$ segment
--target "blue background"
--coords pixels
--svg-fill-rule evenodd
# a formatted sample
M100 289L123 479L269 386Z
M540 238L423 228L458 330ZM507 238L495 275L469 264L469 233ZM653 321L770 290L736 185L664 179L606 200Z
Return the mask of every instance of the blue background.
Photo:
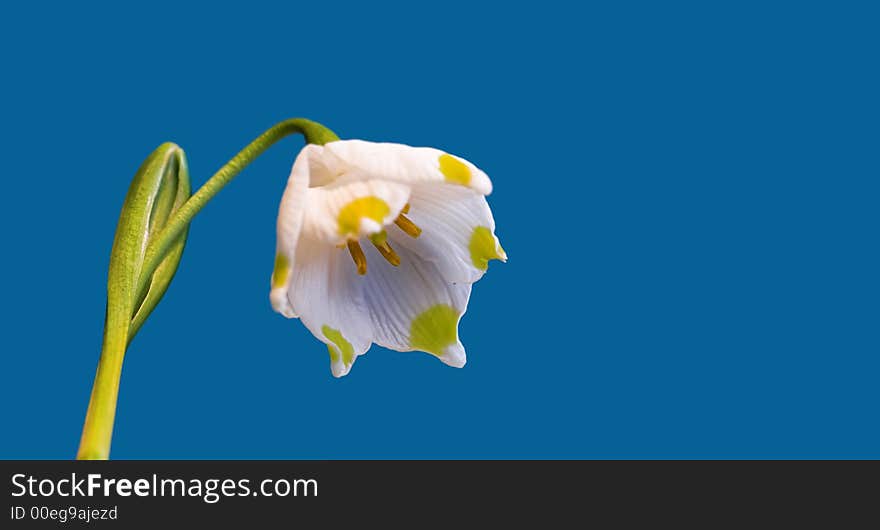
M163 140L185 147L196 186L255 136L284 117L305 116L324 122L342 136L436 146L476 161L495 181L490 200L510 262L496 263L477 285L460 332L469 354L466 369L451 369L426 354L401 354L374 347L343 380L331 378L326 351L300 324L272 313L268 300L278 201L301 138L285 140L252 165L196 218L177 278L126 357L112 457L121 458L689 458L880 457L877 226L877 12L851 6L802 3L615 3L604 6L545 1L535 5L480 3L331 5L321 2L189 7L178 2L137 7L117 5L9 5L0 18L4 260L0 458L73 458L101 344L107 263L117 216L131 177L144 157Z

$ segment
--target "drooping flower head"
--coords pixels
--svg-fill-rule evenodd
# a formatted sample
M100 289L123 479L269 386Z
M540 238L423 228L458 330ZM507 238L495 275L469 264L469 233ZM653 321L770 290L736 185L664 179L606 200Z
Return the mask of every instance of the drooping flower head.
M458 337L458 324L467 307L472 284L483 276L491 259L506 260L506 255L494 233L495 225L486 197L493 187L487 175L470 162L436 149L356 140L337 140L322 145L308 144L296 158L279 208L277 250L270 297L273 309L289 318L300 318L314 336L328 345L333 376L347 375L356 357L367 352L372 342L396 351L426 351L450 366L461 367L466 363L465 350Z

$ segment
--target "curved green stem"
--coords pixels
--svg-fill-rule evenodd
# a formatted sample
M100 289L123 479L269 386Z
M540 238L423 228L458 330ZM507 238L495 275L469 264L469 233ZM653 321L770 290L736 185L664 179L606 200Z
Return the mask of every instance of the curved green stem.
M263 133L243 149L221 168L177 211L157 237L151 241L146 251L142 273L139 280L138 290L142 289L159 263L180 235L200 210L224 187L248 165L275 143L292 133L300 133L305 136L306 142L320 145L340 139L333 132L322 125L303 118L294 118L280 122Z
M144 223L151 217L131 215L123 206L123 219L138 218L141 224L128 223L125 230L118 229L114 243L114 249L119 245L119 252L114 251L108 283L108 311L101 354L87 412L77 457L79 459L108 459L109 454L124 356L129 342L149 312L141 313L134 305L133 293L142 293L166 257L177 247L178 259L187 227L197 213L225 186L248 165L279 140L293 133L303 133L308 143L321 144L339 139L334 133L320 124L300 118L280 122L262 134L243 149L217 172L169 218L163 228L154 237L151 233L145 251L136 235L144 233ZM164 153L178 155L179 148L168 143ZM167 275L169 282L176 266L176 260ZM135 197L135 204L148 204L141 197ZM133 274L127 274L133 263L138 264ZM140 187L136 185L141 177L137 176L133 185L140 194ZM156 295L160 298L167 285L167 281ZM186 183L186 195L190 191ZM141 251L143 259L139 260Z

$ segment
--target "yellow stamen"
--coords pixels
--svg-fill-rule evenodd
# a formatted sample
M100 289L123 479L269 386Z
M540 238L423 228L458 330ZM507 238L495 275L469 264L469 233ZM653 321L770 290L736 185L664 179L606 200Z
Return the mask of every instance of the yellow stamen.
M421 234L421 229L416 225L408 218L405 215L401 214L395 220L395 224L404 232L411 237L416 238Z
M400 258L393 249L388 243L386 239L379 242L372 240L374 245L382 256L391 264L396 267L400 265Z
M348 241L347 244L348 249L356 265L358 274L361 275L365 275L367 271L367 263L366 258L362 249L357 241Z
M380 231L370 235L369 237L373 244L378 246L384 244L387 239L387 233L384 229Z
M409 212L410 208L410 204L408 203L406 203L403 208L402 207L401 213L405 214Z

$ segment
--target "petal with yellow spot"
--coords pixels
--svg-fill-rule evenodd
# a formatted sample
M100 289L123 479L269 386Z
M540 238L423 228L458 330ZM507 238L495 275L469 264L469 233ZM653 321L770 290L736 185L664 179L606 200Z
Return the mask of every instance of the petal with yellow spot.
M373 196L368 196L355 199L344 206L339 212L338 217L339 231L340 235L355 235L359 233L362 218L370 219L380 226L383 224L383 219L390 213L390 208L388 204L380 198Z
M439 168L448 182L464 186L469 186L471 179L471 172L469 167L457 158L448 154L443 154L439 156Z

